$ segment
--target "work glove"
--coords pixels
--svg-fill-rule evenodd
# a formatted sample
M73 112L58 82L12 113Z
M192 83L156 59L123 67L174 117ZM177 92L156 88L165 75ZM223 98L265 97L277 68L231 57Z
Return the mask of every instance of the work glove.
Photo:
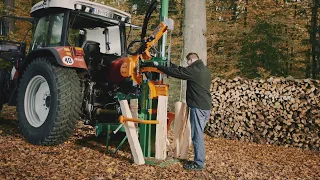
M145 62L141 64L141 67L158 67L159 66L159 62L153 61L155 62L149 61L147 62Z

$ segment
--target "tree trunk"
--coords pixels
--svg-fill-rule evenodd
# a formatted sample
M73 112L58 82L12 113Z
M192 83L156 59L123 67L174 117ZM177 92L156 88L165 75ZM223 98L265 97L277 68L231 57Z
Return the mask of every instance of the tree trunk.
M10 31L14 32L15 31L14 20L10 19L6 18L8 19L3 19L1 22L1 33L0 35L4 36L8 36L10 33ZM12 0L4 0L3 3L2 15L12 15L14 11L14 1Z
M245 3L245 8L244 21L244 26L247 26L247 22L248 10L248 1L250 0L246 0Z
M193 52L198 53L200 60L201 58L206 66L207 63L207 53L206 30L207 32L206 25L206 0L200 0L194 1L188 0L184 0L184 13L183 36L183 57L181 60L181 65L186 66L186 62L185 58L188 53ZM184 102L186 98L185 92L186 90L186 84L182 83L181 91L181 95L180 99Z
M311 29L311 33L312 51L312 77L313 79L317 79L318 77L318 53L317 36L317 24L318 10L319 0L315 0L312 9L312 17L311 21L312 25Z
M237 17L237 5L235 1L236 0L231 0L232 4L231 3L232 15L231 21L232 20L236 21Z

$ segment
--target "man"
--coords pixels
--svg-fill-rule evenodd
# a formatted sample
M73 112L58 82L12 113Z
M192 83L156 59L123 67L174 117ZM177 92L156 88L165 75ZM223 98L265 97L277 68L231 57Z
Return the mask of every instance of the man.
M160 66L155 63L155 65L159 70L168 75L180 79L187 80L187 84L186 97L187 104L190 109L191 136L194 147L194 161L184 164L184 168L190 170L202 170L204 166L205 159L204 136L204 129L207 121L209 117L212 106L211 93L210 95L211 74L210 70L205 66L203 62L196 53L190 53L186 56L188 67L184 67L173 65L170 67Z

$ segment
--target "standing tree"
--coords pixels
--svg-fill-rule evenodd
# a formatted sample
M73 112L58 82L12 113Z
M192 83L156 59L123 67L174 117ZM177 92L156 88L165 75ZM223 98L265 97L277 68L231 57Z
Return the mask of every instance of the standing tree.
M287 70L284 65L288 58L287 54L281 48L281 43L283 40L282 32L283 24L273 24L266 21L257 19L257 22L255 26L242 40L241 45L241 49L239 52L240 57L238 63L242 75L248 78L264 77L268 77L269 75L276 76L287 76Z
M8 39L10 35L10 31L11 32L14 32L14 28L15 28L14 24L14 20L6 18L1 17L0 20L0 38L1 40L6 39ZM0 10L1 16L11 15L14 9L14 1L12 0L2 0L4 1L0 2ZM10 69L8 66L11 64L7 62L0 59L0 69L5 68ZM11 33L12 34L14 33Z
M204 64L207 64L207 53L206 30L207 32L206 25L206 0L200 0L194 1L188 0L184 0L184 13L183 36L183 59L181 59L181 65L186 66L186 62L184 58L188 53L193 52L197 53L204 62ZM186 83L184 80L181 85L181 101L185 102L186 98Z
M314 0L312 5L313 5L312 9L311 26L310 36L312 45L312 78L317 80L319 72L318 66L319 52L319 47L317 38L318 28L318 22L317 24L318 18L318 14L319 0Z
M4 18L3 17L0 21L1 30L0 35L3 36L9 36L10 32L10 31L14 31L14 21L10 19L9 20ZM2 3L4 3L0 6L2 6L2 12L1 12L3 16L7 15L11 15L14 10L14 1L12 0L3 0Z
M248 12L248 1L250 0L245 0L245 4L244 15L244 26L247 26L247 22Z

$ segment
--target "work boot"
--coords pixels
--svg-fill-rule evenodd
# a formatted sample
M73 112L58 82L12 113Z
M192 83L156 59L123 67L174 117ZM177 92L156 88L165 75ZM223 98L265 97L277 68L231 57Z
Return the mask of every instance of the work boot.
M189 170L203 170L203 166L201 166L194 162L189 162L191 163L186 163L183 165L184 169Z

